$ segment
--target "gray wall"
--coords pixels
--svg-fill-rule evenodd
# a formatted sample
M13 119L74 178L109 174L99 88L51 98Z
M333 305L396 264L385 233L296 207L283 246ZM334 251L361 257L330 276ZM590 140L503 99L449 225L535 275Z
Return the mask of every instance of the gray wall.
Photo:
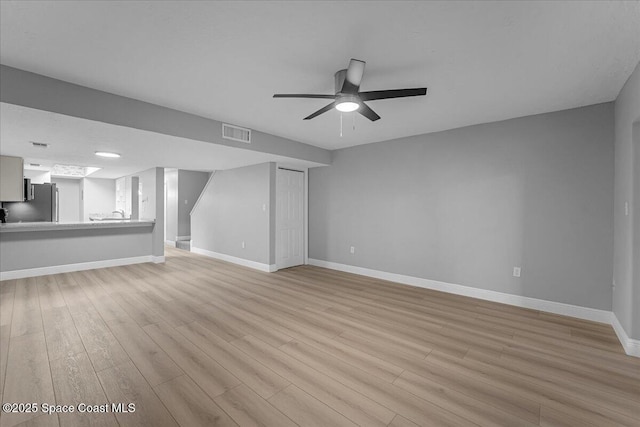
M613 295L613 311L630 338L640 339L640 279L640 268L634 268L633 261L635 257L637 266L640 255L640 241L633 242L633 234L640 229L640 185L638 177L640 176L640 144L636 142L634 147L634 123L640 122L640 63L622 89L615 103L615 196L614 213L615 217L614 278L616 285ZM630 214L625 216L625 201L629 206ZM636 177L636 186L634 186L634 173Z
M133 174L132 177L139 177L139 186L140 192L137 193L139 197L138 201L139 211L139 219L143 219L152 220L156 219L159 213L156 208L157 198L157 188L161 188L162 199L164 207L164 190L163 186L164 178L164 168L152 168ZM163 179L158 183L156 180L156 169L162 169L163 175ZM132 184L132 193L136 193L136 190Z
M138 174L142 190L140 197L140 219L154 218L156 223L153 229L152 238L152 255L157 256L164 256L164 222L165 218L164 211L164 168L155 167Z
M202 172L185 170L178 170L178 182L177 225L177 236L191 236L191 212L195 204L206 184L209 178L210 174L206 172Z
M277 241L276 226L276 221L277 193L276 195L277 187L277 164L271 162L270 167L270 179L269 186L270 190L269 197L269 203L268 207L270 219L269 224L269 240L270 244L269 249L269 265L276 265L276 245Z
M151 220L155 220L155 224L152 235L152 254L155 256L164 256L164 225L165 217L164 194L164 168L154 167L125 177L125 180L130 180L131 184L131 195L132 205L137 199L138 215L136 219L136 209L132 206L132 219ZM137 178L138 185L135 184Z
M215 172L210 184L205 188L200 199L191 216L192 238L192 247L232 256L269 265L274 263L275 254L271 253L270 229L271 219L272 193L271 189L272 177L275 173L275 163L266 163L257 165ZM245 241L245 248L240 244Z
M332 166L311 169L309 189L309 256L316 259L598 309L611 310L611 293L613 229L613 103L605 104L473 126L334 151ZM511 277L514 265L522 268L522 278ZM350 245L355 247L355 254L349 254Z
M129 98L73 84L0 64L0 101L12 104L123 126L249 150L273 154L325 164L329 164L331 160L331 152L321 148L257 131L252 131L252 144L223 139L221 122Z
M633 197L634 202L631 211L633 215L633 223L634 237L632 249L633 268L632 291L632 298L630 302L629 307L632 317L631 337L635 339L640 339L640 115L638 119L634 124L633 129L634 172L634 181L633 186L634 190Z
M165 238L166 240L175 242L178 234L178 172L175 168L170 170L165 170L166 196L166 208L165 212L166 218L166 233Z

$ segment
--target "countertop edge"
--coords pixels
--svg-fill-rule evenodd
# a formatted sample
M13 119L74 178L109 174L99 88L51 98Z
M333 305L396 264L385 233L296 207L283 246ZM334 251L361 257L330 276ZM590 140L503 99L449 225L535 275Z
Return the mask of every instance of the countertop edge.
M85 229L97 229L120 228L130 228L151 227L155 224L155 220L128 220L126 221L101 221L69 223L51 223L47 222L21 223L14 223L0 224L0 233L32 232L47 231L59 231Z

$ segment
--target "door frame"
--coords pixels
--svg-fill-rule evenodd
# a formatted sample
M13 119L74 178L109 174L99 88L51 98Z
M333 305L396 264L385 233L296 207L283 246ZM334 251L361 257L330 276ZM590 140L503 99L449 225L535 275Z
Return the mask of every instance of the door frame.
M275 183L276 181L275 198L274 202L275 204L275 209L274 211L276 216L275 227L276 227L275 234L275 240L276 238L275 247L276 254L275 261L275 271L278 271L277 260L277 240L278 232L277 209L278 207L276 202L277 198L277 174L278 169L286 169L296 171L303 173L303 240L302 244L303 248L303 265L308 265L308 236L309 232L308 211L308 167L303 167L296 165L278 162L276 162L276 176Z

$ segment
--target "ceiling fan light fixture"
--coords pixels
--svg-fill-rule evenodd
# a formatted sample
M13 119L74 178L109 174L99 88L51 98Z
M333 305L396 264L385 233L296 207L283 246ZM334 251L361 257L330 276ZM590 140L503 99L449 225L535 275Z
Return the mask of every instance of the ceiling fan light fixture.
M359 103L350 101L345 101L337 104L335 108L339 111L342 112L351 112L356 111L360 107Z
M360 107L360 100L356 96L350 95L343 95L339 97L335 107L338 111L343 112L352 112L358 110Z

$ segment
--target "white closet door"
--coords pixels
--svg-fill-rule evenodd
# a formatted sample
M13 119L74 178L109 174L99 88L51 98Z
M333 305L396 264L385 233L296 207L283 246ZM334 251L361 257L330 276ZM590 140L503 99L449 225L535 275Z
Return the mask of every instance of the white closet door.
M276 264L279 269L304 264L304 172L283 169L277 169L277 180L276 197L277 201L276 212Z

